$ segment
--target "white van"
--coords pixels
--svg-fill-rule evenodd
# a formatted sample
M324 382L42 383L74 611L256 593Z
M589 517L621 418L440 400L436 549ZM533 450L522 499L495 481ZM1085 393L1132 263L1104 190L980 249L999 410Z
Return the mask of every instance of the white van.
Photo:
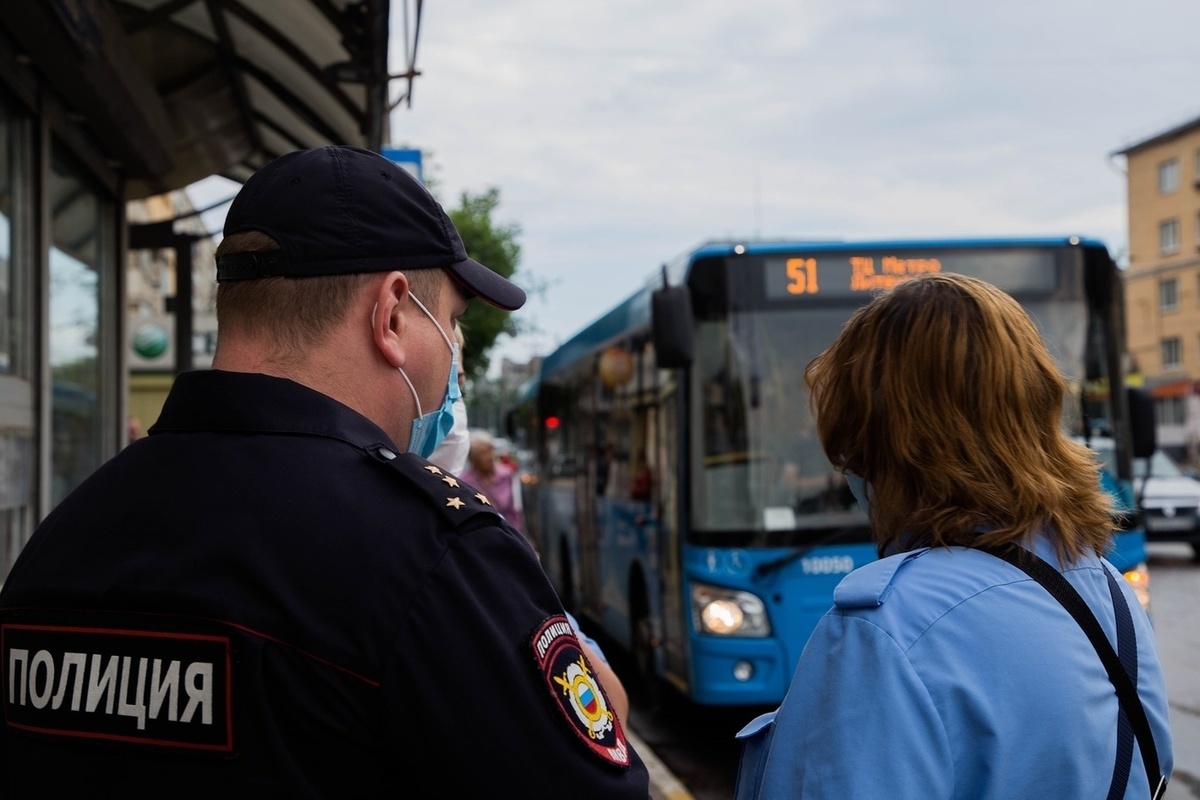
M1160 449L1149 460L1149 473L1147 477L1147 459L1137 458L1133 459L1134 493L1142 508L1148 541L1178 541L1190 543L1196 558L1200 561L1200 482L1185 475L1174 461ZM1104 437L1092 437L1090 443L1102 464L1112 471L1113 441Z

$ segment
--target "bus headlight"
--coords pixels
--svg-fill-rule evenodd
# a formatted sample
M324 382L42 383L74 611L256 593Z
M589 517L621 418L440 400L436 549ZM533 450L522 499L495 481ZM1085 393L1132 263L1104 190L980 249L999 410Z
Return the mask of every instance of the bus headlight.
M1147 566L1143 563L1124 573L1124 578L1128 582L1144 611L1149 613L1150 607L1150 593L1149 588L1150 578Z
M763 637L769 636L771 632L764 605L760 598L750 593L699 583L691 583L692 616L695 628L699 632L718 636Z

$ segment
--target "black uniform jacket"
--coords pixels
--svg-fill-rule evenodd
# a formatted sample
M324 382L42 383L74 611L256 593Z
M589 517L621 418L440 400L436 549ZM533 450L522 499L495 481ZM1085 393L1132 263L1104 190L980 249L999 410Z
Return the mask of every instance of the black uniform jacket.
M81 788L100 797L473 797L588 798L647 797L647 774L599 688L533 551L476 491L418 457L402 454L377 426L337 401L293 382L256 374L209 371L179 375L157 425L95 473L45 520L23 551L0 593L0 636L4 724L0 729L3 797L57 797Z

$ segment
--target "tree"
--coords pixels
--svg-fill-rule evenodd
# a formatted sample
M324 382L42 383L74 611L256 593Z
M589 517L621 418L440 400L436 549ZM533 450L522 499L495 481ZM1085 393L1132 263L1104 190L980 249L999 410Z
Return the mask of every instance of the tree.
M462 193L459 207L447 211L463 240L468 256L507 278L511 278L517 268L521 251L517 238L520 234L520 228L517 224L500 225L493 221L492 216L500 201L499 188L492 187L480 194ZM515 335L521 329L508 313L482 301L471 303L461 322L466 338L463 368L469 378L479 377L487 370L490 349L501 334Z

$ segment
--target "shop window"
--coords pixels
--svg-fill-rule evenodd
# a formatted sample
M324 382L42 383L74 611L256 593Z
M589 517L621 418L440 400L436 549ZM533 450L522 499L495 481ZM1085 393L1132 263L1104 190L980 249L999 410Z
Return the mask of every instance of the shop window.
M1186 420L1186 410L1183 397L1172 396L1155 399L1156 421L1159 425L1183 425Z
M109 209L103 197L92 187L79 166L55 143L48 186L51 212L51 246L49 254L49 348L52 390L51 500L55 505L98 467L103 457L102 418L106 386L101 356L105 339L101 313L106 277L112 273L108 265Z
M22 165L29 162L23 148L28 139L22 135L24 120L0 95L0 582L4 578L32 530L37 467L34 430L30 423L34 413L34 388L30 379L30 358L33 342L22 300L29 285L29 271L21 256L29 231L30 205L27 201L30 175Z
M32 208L29 201L30 175L28 168L28 137L24 135L26 119L0 95L0 376L12 376L28 380L33 373L30 367L31 335L28 315L23 307L24 291L29 287L30 273L27 255L22 259L23 249L29 238ZM0 420L0 429L7 424Z
M12 132L9 118L4 106L0 104L0 374L8 374L12 372L14 356L13 351L14 321L16 316L14 305L16 299L13 290L13 237L12 224L13 202L13 177L11 165Z

